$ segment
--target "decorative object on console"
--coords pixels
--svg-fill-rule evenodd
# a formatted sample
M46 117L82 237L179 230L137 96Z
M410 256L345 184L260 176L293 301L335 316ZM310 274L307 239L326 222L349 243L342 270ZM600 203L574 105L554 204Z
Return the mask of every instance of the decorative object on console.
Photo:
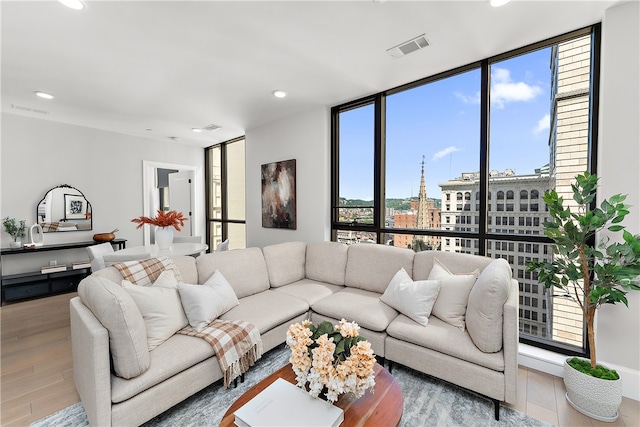
M93 240L97 242L109 242L115 239L115 234L120 230L117 228L108 233L98 233L93 235Z
M171 227L180 232L188 218L184 217L183 213L174 210L166 212L158 209L156 218L141 216L130 221L138 224L137 228L141 228L144 224L148 224L156 226L155 233L155 237L156 243L160 249L169 249L173 240L173 231Z
M632 290L640 290L640 235L633 235L620 224L629 213L628 205L624 204L627 195L616 194L601 202L598 208L595 204L599 177L586 172L576 177L576 184L572 184L574 209L564 206L564 200L553 190L545 192L543 199L549 209L550 221L544 222L544 234L555 242L552 246L554 256L552 261L533 261L528 264L527 271L539 272L539 280L547 289L554 288L561 290L556 296L574 301L580 309L587 324L588 346L590 353L590 366L582 367L579 358L565 360L564 380L567 391L566 398L575 409L584 414L601 421L614 422L618 417L618 408L622 400L622 386L619 376L615 371L597 365L594 321L596 310L604 304L628 303L626 293ZM622 230L622 242L610 243L610 236ZM595 243L596 234L608 229L608 236Z
M296 214L296 159L282 161L261 165L262 222L262 226L266 228L283 228L295 230L297 225Z
M29 232L29 236L30 240L26 247L33 248L44 245L44 235L43 228L38 224L33 224L30 228Z
M317 327L307 320L291 325L287 332L286 344L291 348L292 353L290 359L293 369L296 374L297 385L302 388L309 382L309 393L316 398L325 388L327 401L331 403L335 402L340 394L351 393L357 398L361 397L366 390L375 386L375 377L374 368L376 360L370 343L358 335L359 327L357 323L343 319L335 326L326 321L320 323Z
M76 188L66 184L61 184L49 190L38 204L36 212L37 223L42 227L43 232L84 231L92 229L92 207L82 192Z
M20 248L21 244L19 238L24 237L26 228L25 221L24 219L19 221L14 218L9 218L8 216L3 219L3 225L7 233L11 236L13 240L10 244L10 248Z

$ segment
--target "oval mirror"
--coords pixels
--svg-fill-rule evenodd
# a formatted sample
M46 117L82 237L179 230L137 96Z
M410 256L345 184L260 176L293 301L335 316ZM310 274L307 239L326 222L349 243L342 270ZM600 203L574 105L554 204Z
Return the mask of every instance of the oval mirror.
M43 232L62 232L92 230L92 210L91 205L87 200L81 191L67 184L63 184L53 188L46 193L42 200L38 203L36 216L37 222L42 228Z

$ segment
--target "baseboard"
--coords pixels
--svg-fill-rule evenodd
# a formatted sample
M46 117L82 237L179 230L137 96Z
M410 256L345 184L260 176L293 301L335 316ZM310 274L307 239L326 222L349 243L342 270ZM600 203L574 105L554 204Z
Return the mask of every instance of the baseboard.
M564 361L567 356L524 344L519 344L519 348L518 363L523 366L563 378ZM603 361L602 363L608 367L617 370L622 379L623 396L640 402L640 371L635 370L613 364Z

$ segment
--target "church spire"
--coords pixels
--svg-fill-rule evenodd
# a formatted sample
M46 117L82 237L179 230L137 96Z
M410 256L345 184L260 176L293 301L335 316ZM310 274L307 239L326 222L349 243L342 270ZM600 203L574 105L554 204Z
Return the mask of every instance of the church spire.
M416 228L421 229L429 229L430 227L428 212L427 196L426 192L424 172L425 156L423 155L421 171L421 177L419 191L418 209L417 213L416 224Z

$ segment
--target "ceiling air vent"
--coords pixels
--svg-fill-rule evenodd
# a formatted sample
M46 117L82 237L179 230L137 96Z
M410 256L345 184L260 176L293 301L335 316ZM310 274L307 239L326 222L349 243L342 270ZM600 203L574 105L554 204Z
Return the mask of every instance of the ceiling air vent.
M221 127L219 126L214 124L210 124L210 125L205 126L201 129L208 131L214 131L219 129Z
M395 58L399 58L418 50L428 46L429 42L425 36L425 33L408 41L402 43L394 47L387 50L388 53Z
M11 104L12 109L33 113L45 115L49 115L49 112L44 110L36 109L24 106L17 105L15 104Z

